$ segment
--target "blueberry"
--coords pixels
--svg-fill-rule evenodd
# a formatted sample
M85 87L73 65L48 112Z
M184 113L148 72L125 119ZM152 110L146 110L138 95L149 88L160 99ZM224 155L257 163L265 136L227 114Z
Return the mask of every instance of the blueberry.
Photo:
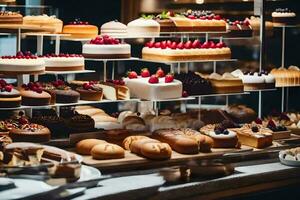
M223 131L224 136L225 135L228 135L229 133L229 131L227 129Z
M259 132L259 130L257 126L254 126L250 129L252 129L252 131L256 133L257 132Z
M222 134L223 133L219 130L215 130L215 134L218 135Z

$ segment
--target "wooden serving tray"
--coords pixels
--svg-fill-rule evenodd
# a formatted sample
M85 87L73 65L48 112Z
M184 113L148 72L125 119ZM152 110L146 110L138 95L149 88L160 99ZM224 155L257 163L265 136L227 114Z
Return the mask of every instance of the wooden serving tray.
M167 160L157 161L159 160L151 160L134 154L129 151L125 151L125 158L120 159L98 160L92 159L92 156L83 156L83 163L90 166L95 167L103 171L114 171L127 170L151 168L167 166L187 163L188 162L194 160L201 160L214 159L221 158L224 153L243 152L252 151L253 148L248 147L244 147L240 149L212 149L212 153L201 153L190 155L186 155L178 153L173 150L171 159Z

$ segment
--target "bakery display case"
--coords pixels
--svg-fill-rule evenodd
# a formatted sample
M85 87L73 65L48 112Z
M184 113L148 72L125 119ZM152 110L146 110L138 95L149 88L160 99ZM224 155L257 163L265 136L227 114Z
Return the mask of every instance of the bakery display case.
M41 1L35 6L20 2L1 5L3 9L0 13L0 33L15 39L15 45L8 41L4 42L5 46L17 46L14 53L4 47L0 60L0 161L1 180L0 199L197 199L253 199L268 198L278 194L297 199L300 194L295 188L299 186L300 118L298 103L293 100L299 96L300 71L297 65L297 46L291 46L299 33L297 1L219 1L213 0L193 1L187 0L150 1L123 0L113 2L96 9L86 2L78 1L71 10L69 4L61 1ZM83 5L88 11L82 9Z

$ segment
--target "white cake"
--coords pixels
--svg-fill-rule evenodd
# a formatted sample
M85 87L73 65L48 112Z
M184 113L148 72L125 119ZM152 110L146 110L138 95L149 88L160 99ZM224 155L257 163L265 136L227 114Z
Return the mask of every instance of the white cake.
M160 24L156 21L151 19L139 18L137 19L132 21L127 24L127 29L129 38L130 37L132 37L155 36L153 37L161 35L160 34Z
M92 44L84 44L83 47L82 53L84 57L89 58L109 59L118 58L130 58L130 56L131 48L129 44L116 44L110 45L102 44L104 45Z
M84 58L82 55L70 54L61 54L59 55L47 55L43 57L43 58L45 62L46 71L79 71L84 70Z
M170 83L165 83L164 78L159 78L159 83L153 84L148 83L149 78L145 78L139 77L135 79L133 79L125 78L124 80L127 87L129 88L131 96L132 97L148 100L159 100L176 98L180 98L182 95L182 84L180 81L176 80Z
M10 56L2 56L0 59L0 73L3 74L13 75L26 74L41 74L45 72L45 63L43 59L35 57L27 58L23 57L21 58L17 58Z
M127 34L127 26L124 24L117 21L111 21L106 23L101 26L101 35L107 35L115 37L119 37L126 36Z

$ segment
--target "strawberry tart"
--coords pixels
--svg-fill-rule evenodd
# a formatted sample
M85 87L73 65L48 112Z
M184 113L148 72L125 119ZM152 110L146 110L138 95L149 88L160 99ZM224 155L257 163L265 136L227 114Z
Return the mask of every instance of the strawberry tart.
M119 40L106 35L102 36L99 36L92 40L88 43L83 45L82 53L85 58L106 59L126 58L130 58L131 54L131 46L128 44L122 43L121 44Z
M152 16L144 16L140 18L139 18L128 23L127 26L128 36L131 37L142 37L146 36L155 37L160 35L160 24L156 21L152 19L154 17Z
M67 25L64 25L63 30L62 32L65 34L71 34L65 38L80 39L87 39L96 37L98 34L98 27L94 25L91 25L87 22L81 21L78 19L74 20L76 21L71 22Z
M19 107L21 103L21 96L19 91L15 89L14 89L12 85L7 83L5 80L1 79L0 82L0 108L6 108Z
M85 63L84 62L84 58L82 55L74 54L64 54L62 53L58 55L54 54L48 54L41 57L44 59L45 63L45 67L46 71L79 71L84 70Z
M169 74L165 75L162 69L158 69L156 73L151 76L148 70L144 68L139 77L136 72L132 71L128 73L128 78L124 79L126 85L130 90L131 96L134 97L146 100L158 100L176 98L180 98L182 94L182 83L179 81L174 79L173 75Z
M0 73L3 74L9 75L30 74L41 74L45 72L45 64L44 60L34 55L29 52L21 53L23 52L19 52L14 56L2 56L0 59Z
M151 42L146 43L145 47L142 50L142 55L143 59L150 60L176 61L200 60L214 60L231 59L231 52L230 48L226 46L222 41L216 44L214 42L210 41L202 43L198 40L183 42L178 42L167 40L169 41L155 42L151 41Z

